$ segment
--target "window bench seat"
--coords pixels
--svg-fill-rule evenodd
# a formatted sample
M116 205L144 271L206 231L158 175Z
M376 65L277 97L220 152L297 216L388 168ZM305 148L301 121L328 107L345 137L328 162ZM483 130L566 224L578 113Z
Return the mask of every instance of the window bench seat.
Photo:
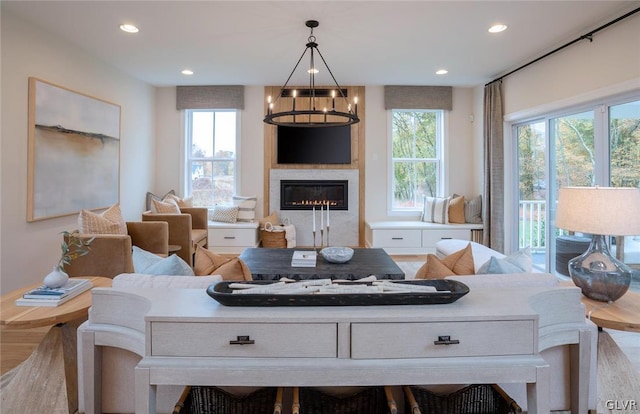
M482 242L483 225L470 223L460 224L442 224L417 221L366 221L365 226L365 238L366 246L372 248L383 248L388 254L401 255L436 253L436 243L441 240L448 239L458 239Z

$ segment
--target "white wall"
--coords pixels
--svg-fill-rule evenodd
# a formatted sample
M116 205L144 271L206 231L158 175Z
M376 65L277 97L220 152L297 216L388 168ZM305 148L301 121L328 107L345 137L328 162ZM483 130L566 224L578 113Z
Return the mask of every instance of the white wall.
M448 132L449 140L445 146L449 149L446 164L449 179L448 190L450 194L454 192L471 197L480 194L482 189L476 177L481 177L482 163L478 164L474 151L478 148L478 140L473 134L478 117L474 112L474 90L470 88L453 88L453 110L448 113ZM389 217L387 213L388 174L387 167L387 113L384 108L383 86L366 86L365 165L365 219L370 220L401 219L414 219L418 217ZM245 107L241 114L241 181L239 185L239 192L244 195L258 195L258 204L257 217L263 217L262 204L264 197L264 126L263 122L264 88L259 86L247 86L245 90ZM182 167L175 154L184 154L180 137L183 126L179 111L175 110L175 87L158 88L157 97L157 136L158 140L157 155L157 178L155 191L159 194L163 194L173 188L182 192L179 181Z
M157 194L163 194L174 188L180 195L184 195L184 185L181 181L184 158L184 120L180 110L176 110L176 87L171 87L157 88L156 99L157 128L156 173L156 180L153 192ZM263 115L264 87L248 86L245 89L245 108L240 112L241 130L241 141L238 150L241 155L239 162L241 180L238 184L237 193L243 195L256 195L258 199L256 210L257 217L263 217L262 205L264 200L264 175L263 171L264 157Z
M456 193L471 197L477 196L482 191L481 184L474 177L481 176L482 163L478 165L475 152L478 140L474 135L475 126L479 118L474 107L474 90L470 88L453 88L453 110L447 113L447 121L446 126L448 140L445 144L445 168L448 179L447 188L447 195ZM366 99L365 176L365 219L369 221L380 220L399 220L419 218L419 214L409 217L388 216L387 198L390 190L388 151L388 114L384 107L384 86L366 86Z
M1 17L1 45L2 67L1 78L2 110L1 131L2 135L1 168L2 186L0 288L2 293L40 281L58 261L60 253L61 231L77 229L77 215L28 223L26 219L27 205L27 141L28 77L33 76L61 86L121 105L120 190L120 205L127 220L139 220L144 207L146 192L152 188L153 180L155 147L154 132L154 88L122 73L64 41L3 10Z

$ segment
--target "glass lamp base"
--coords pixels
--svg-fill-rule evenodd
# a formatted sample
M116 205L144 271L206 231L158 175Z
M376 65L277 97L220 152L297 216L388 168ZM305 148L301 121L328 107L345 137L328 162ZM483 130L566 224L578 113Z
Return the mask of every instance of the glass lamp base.
M581 288L583 294L592 299L605 302L617 300L626 293L630 286L632 270L626 265L615 258L610 254L604 235L593 235L592 241L587 251L580 256L570 260L568 264L569 272L574 283Z

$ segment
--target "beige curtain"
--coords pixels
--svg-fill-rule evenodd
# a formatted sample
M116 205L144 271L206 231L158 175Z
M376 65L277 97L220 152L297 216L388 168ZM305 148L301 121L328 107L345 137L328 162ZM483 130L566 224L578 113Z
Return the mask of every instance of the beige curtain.
M503 120L502 81L498 80L486 85L484 91L484 185L483 219L484 223L483 244L500 252L504 252L504 157L503 134Z

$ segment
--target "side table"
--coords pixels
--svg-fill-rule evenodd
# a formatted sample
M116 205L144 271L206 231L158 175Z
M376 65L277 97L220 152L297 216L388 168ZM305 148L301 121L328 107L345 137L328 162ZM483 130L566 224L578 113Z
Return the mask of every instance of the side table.
M2 295L0 299L0 324L17 328L33 328L53 325L38 347L26 361L5 375L11 375L11 379L2 388L2 412L23 412L27 413L62 412L75 413L78 407L77 396L78 383L77 374L77 336L76 329L80 322L87 318L88 310L91 305L91 289L56 307L28 306L16 306L15 301L25 292L40 286L42 282ZM112 279L104 277L82 277L90 280L94 287L111 287Z
M585 305L587 317L600 328L605 328L624 331L640 332L640 293L629 291L619 299L611 303L596 301L583 296L581 301Z

